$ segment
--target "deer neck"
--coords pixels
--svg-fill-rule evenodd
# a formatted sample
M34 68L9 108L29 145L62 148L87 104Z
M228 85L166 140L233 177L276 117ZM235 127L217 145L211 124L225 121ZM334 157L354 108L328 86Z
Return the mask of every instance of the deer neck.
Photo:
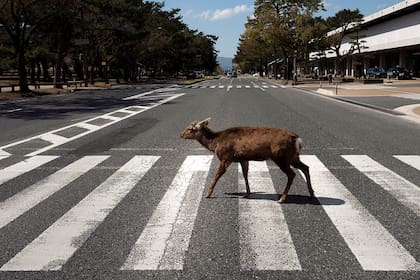
M201 130L201 133L200 137L197 138L197 141L209 150L213 152L215 151L216 145L217 134L213 132L213 131L206 127Z

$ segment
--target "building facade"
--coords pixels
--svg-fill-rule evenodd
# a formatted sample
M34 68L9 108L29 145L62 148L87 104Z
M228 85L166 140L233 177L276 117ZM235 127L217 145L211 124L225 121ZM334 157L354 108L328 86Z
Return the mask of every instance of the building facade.
M359 76L369 68L375 67L382 68L386 71L397 66L405 68L413 73L413 77L420 77L420 0L406 0L389 7L373 14L365 17L360 25L355 28L351 28L345 36L341 46L340 52L343 56L339 69L335 69L339 74L347 76ZM349 52L355 40L357 38L361 50ZM331 52L326 52L324 59L329 60L334 59L336 55Z

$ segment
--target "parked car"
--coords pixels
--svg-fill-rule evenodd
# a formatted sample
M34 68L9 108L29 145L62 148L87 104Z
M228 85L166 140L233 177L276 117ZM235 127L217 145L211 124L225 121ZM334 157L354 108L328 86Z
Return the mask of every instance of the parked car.
M412 73L406 69L401 67L395 67L397 68L392 68L388 69L387 74L388 78L395 78L399 80L407 79L411 79L412 77Z
M382 68L375 67L373 68L368 68L366 72L366 76L369 78L386 78L387 76L387 72Z

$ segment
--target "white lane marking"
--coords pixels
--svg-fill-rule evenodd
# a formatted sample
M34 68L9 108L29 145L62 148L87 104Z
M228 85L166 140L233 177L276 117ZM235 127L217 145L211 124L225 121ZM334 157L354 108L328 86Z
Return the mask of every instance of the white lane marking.
M36 183L13 196L2 202L0 202L0 229L18 217L70 183L109 157L110 156L87 156L74 162L67 166L44 179Z
M233 79L231 79L229 84L227 88L227 92L231 89L233 88L232 83L233 83Z
M199 205L206 180L213 156L188 156L182 165L167 191L157 207L145 228L133 247L128 257L121 270L183 270L185 253L187 251Z
M271 88L278 88L278 86L272 85L271 84Z
M68 138L56 134L50 133L49 134L45 134L41 136L40 135L40 140L41 139L48 142L52 143L56 145L60 145L67 142L68 140Z
M246 85L245 88L249 88L248 89L252 87L248 85Z
M12 179L32 170L57 158L59 157L57 156L34 156L15 164L0 170L0 185Z
M222 89L225 87L222 85L220 85L219 88Z
M0 149L0 156L6 157L11 156L11 154L7 152Z
M3 150L23 143L33 140L44 139L52 144L25 155L28 156L34 156L56 147L79 138L113 124L120 121L138 114L151 109L157 106L164 104L184 95L186 93L178 93L170 96L157 102L150 106L131 106L124 108L102 115L96 116L90 119L63 127L41 134L8 144L0 147L0 155L11 155ZM54 133L79 125L84 128L88 130L72 137L66 138L67 137L60 138L54 134ZM104 118L112 120L99 126L92 127L89 122L97 119L100 118ZM128 115L121 117L109 116L117 112L130 113ZM159 92L158 90L141 94L144 96L155 92ZM129 109L133 107L141 109L138 111L132 111ZM138 99L139 94L136 98L130 96L130 99ZM63 142L65 138L67 141Z
M112 111L112 113L100 116L98 117L102 119L106 119L111 120L111 121L116 122L122 119L123 118L125 117L117 117L109 115L112 114L116 112L115 110L113 113Z
M300 159L310 167L311 178L317 195L321 197L328 197L343 201L343 203L336 205L326 204L320 199L323 208L365 271L397 271L420 270L420 265L414 258L362 205L345 187L325 166L316 156L308 155L302 155Z
M85 123L79 123L75 125L77 127L89 130L93 130L98 128L98 126L96 125Z
M418 169L416 170L420 170L420 156L418 155L394 155L394 157L398 159L408 165L413 166L411 167Z
M357 169L365 174L369 178L388 192L404 205L414 211L417 216L420 216L420 188L399 175L383 166L366 155L343 155L341 156Z
M265 89L259 86L254 82L250 82L253 84L254 88L257 88L263 91L264 93L265 91Z
M242 88L242 85L237 85L237 88L240 89Z
M10 113L17 112L23 110L22 108L15 108L17 109L13 109L5 111L6 113Z
M302 270L281 206L277 202L278 196L273 185L269 171L266 162L250 162L248 179L252 192L249 199L239 199L239 224L240 246L240 262L241 270ZM245 183L241 170L238 175L240 192L245 190Z
M6 158L10 157L10 155L0 155L0 161Z
M179 90L179 88L160 88L162 89L157 89L150 91L146 92L131 96L123 98L123 100L127 100L140 99L140 98L151 94L158 93L164 93L171 92Z
M28 271L51 270L60 270L76 250L80 248L90 235L123 198L134 188L139 181L159 158L158 156L135 156L118 170L99 186L70 210L15 256L11 260L1 267L0 271Z
M216 86L214 85L209 87L212 89L216 88Z
M97 116L79 123L74 124L61 128L39 135L20 141L9 144L0 148L0 150L6 148L14 146L24 142L43 137L45 135L50 134L72 127L81 123L88 123L95 120L99 118L104 118L112 121L105 123L101 125L81 133L67 139L66 143L82 137L89 134L111 125L128 118L154 108L158 106L171 101L184 95L186 93L179 93L171 96L156 103L151 106L145 108L141 107L141 110L132 112L131 114L121 117L120 118L111 116L109 116L113 114L120 111L121 109L103 115ZM53 143L45 147L37 150L26 155L27 156L32 156L37 155L44 152L61 145L62 143ZM137 106L130 106L126 108L132 108Z
M269 88L269 86L265 85L263 85L263 88Z

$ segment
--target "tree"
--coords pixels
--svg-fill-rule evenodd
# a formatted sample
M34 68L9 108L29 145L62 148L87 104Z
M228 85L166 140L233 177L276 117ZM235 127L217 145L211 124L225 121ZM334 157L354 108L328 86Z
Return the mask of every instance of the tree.
M343 53L341 49L344 37L345 37L349 30L349 29L357 27L363 20L363 16L358 9L352 10L346 9L338 11L334 16L326 18L326 23L329 30L331 30L329 34L325 35L329 44L329 49L335 53L335 67L336 75L342 60L343 55L347 55L350 53ZM349 50L354 52L354 47Z
M0 0L0 24L8 35L13 48L15 57L17 58L17 62L19 74L19 83L21 92L28 92L29 90L27 78L26 64L26 60L25 56L31 39L37 29L50 15L48 11L49 3L45 0L20 1L12 0Z
M32 68L31 80L35 81L35 72L39 81L42 67L44 80L50 78L47 69L49 64L55 65L55 77L56 85L61 85L60 81L74 76L69 70L72 65L79 79L90 79L92 83L96 77L108 80L108 68L116 78L124 77L128 81L135 81L139 75L139 69L152 73L171 75L188 68L213 70L216 65L216 57L215 44L217 37L189 29L183 22L178 9L164 11L164 3L138 0L0 0L0 36L8 35L0 44L0 52L3 54L0 63L4 67L13 66L13 61L5 58L15 57L20 79L21 91L29 91L26 67ZM13 50L12 56L8 54Z
M265 51L270 53L264 58L268 61L280 58L285 63L284 67L286 72L285 74L287 78L291 77L291 71L296 63L291 63L301 58L303 59L309 55L309 49L313 45L309 42L312 40L311 36L315 31L308 32L308 23L315 24L311 20L313 12L323 9L322 0L255 0L254 17L248 20L245 33L250 29L254 29L256 34L252 40L261 46ZM243 55L245 43L245 38L241 37L239 52L235 60L240 60Z

